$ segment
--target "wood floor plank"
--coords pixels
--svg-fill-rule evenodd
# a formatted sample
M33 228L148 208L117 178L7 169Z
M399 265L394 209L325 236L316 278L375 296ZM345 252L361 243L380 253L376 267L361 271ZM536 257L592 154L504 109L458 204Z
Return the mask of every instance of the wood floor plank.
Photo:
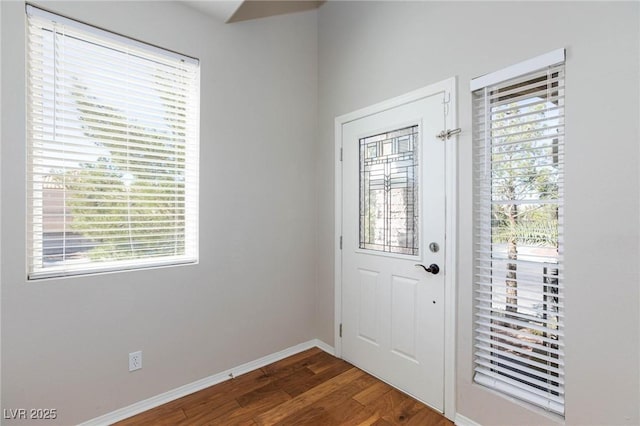
M372 423L372 426L392 426L392 425L383 419L379 419L374 423Z
M206 426L218 426L222 425L227 426L257 426L255 422L251 419L234 419L232 420L227 420L223 422L214 421L212 422L207 423Z
M276 426L289 426L312 425L319 425L328 426L333 424L330 414L322 407L314 407L312 406L298 412L294 415L286 418L274 424Z
M375 426L403 425L416 426L453 426L453 424L437 412L346 362L314 348L184 397L117 423L120 426L144 425L245 426L272 425Z
M410 398L410 397L393 388L375 400L366 405L366 412L370 413L366 419L359 423L359 426L367 426L375 424L381 420L383 416L394 412L402 403L404 401Z
M150 410L124 420L116 424L123 426L130 426L134 425L138 426L155 425L174 425L187 418L182 409L167 408L161 405L160 407Z
M291 398L287 393L268 384L265 388L259 391L255 391L242 397L238 398L244 405L240 408L217 418L207 424L211 426L226 425L234 425L255 424L253 418L264 412L285 402Z
M283 384L283 389L293 397L295 397L306 392L311 389L353 368L352 365L342 360L337 360L334 365L317 374L314 375L303 381L297 381L293 383L288 383L286 387Z
M293 399L286 402L258 416L253 419L260 425L267 425L274 424L287 417L293 412L303 409L323 397L356 379L366 373L354 367L341 374L332 378L325 382L312 388L306 392L299 395Z
M270 379L259 369L241 375L202 390L170 402L164 405L168 408L182 408L187 407L192 408L200 404L205 404L214 401L218 401L219 403L226 402L236 397L241 393L245 393L257 388L261 387L270 382Z
M236 398L236 402L237 401L241 407L246 407L256 403L268 397L274 393L279 393L283 391L273 382L269 382L268 384L259 388L250 391L243 394Z
M333 418L336 422L336 424L343 425L357 425L369 417L365 406L363 406L356 401L352 399L347 403L341 405L338 409L331 413Z
M207 391L207 397L202 399L196 399L184 402L178 405L185 413L187 417L192 417L203 410L214 409L219 406L222 406L230 402L235 401L235 398L253 391L262 387L270 383L270 379L259 370L256 370L232 379L212 387L220 389L216 392Z
M363 405L367 405L376 400L392 389L392 387L384 382L380 381L376 381L373 385L363 390L352 397L357 401Z
M214 420L222 416L241 408L235 399L222 403L215 401L206 404L202 404L193 409L184 410L187 417L178 424L181 425L205 425Z
M310 370L315 374L318 374L330 368L335 365L336 358L325 352L322 352L309 361L311 361L307 367Z
M261 369L267 376L273 379L284 377L300 369L304 368L308 365L314 362L315 357L323 356L324 351L317 348L313 348L306 351L296 354L292 356L273 363L266 366Z
M433 426L445 426L448 421L440 414L428 407L425 407L419 411L408 420L406 424L408 426L422 426L426 425Z
M323 420L316 424L340 424L340 419L347 416L344 410L353 409L363 409L364 407L356 401L350 398L355 394L369 387L377 380L366 373L350 382L343 385L311 404L306 408L293 413L276 424L289 425L295 425L305 423L305 419L309 419L314 417L311 413L315 413L315 417L318 417L320 413L327 413L321 416Z
M398 405L392 412L381 417L391 424L396 425L404 425L415 415L422 409L425 408L425 405L411 398L408 397Z
M276 379L273 383L293 397L309 389L310 383L310 379L317 383L317 379L312 371L307 368L298 370L287 376Z
M216 394L223 393L230 395L236 396L261 387L269 383L272 379L259 369L233 378L213 387L218 387Z

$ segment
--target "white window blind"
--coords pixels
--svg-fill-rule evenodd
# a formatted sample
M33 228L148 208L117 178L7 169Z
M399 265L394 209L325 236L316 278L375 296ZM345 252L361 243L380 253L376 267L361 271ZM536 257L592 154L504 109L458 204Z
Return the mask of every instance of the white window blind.
M546 55L550 63L543 64L533 61L534 66L505 80L494 81L473 91L474 198L474 354L475 382L564 416L564 341L563 208L564 120L564 53L562 49L560 63L557 55ZM492 81L492 76L483 76L484 81ZM501 70L500 75L510 75Z
M196 60L53 14L28 5L27 64L28 73L27 96L28 277L32 279L195 262L198 258L199 64Z

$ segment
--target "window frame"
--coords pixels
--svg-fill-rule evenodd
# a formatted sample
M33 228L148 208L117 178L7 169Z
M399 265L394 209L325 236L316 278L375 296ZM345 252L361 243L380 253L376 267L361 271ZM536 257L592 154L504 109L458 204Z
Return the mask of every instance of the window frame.
M557 167L557 249L555 271L549 272L548 263L538 260L531 262L535 264L546 265L535 279L543 277L537 286L541 286L543 317L547 325L539 329L552 330L547 312L556 312L557 316L555 343L552 350L547 350L550 360L546 370L536 370L539 353L534 351L528 356L524 355L526 350L513 343L511 349L507 348L511 335L505 331L506 340L498 335L503 332L494 328L517 322L535 324L524 318L528 315L518 310L520 303L515 295L516 306L513 319L508 315L511 311L508 287L509 275L501 275L505 288L504 293L494 291L494 274L500 261L495 257L492 215L496 203L493 180L495 175L493 158L496 154L494 140L505 136L494 136L492 123L506 119L492 118L496 113L488 99L500 97L500 89L511 88L509 93L520 94L517 90L517 84L532 83L530 92L519 98L524 101L534 98L535 75L547 71L546 84L552 84L552 70L558 70L558 90L564 91L565 52L562 48L472 80L470 86L473 101L472 114L474 119L473 138L474 162L474 203L473 220L474 224L473 301L474 310L473 341L473 382L541 408L556 415L564 417L564 276L563 243L564 175L564 93L557 107L561 137L542 135L541 140L552 140L551 145L540 148L533 145L528 148L521 146L517 149L534 152L539 149L553 148L544 158L552 158L552 166ZM560 381L548 380L546 387L548 394L542 395L533 377L554 375L549 371L557 371ZM540 192L531 194L533 203L544 204L547 193ZM552 308L547 305L548 293L554 293L556 298L550 304L557 303ZM531 134L537 126L529 126L525 131ZM543 123L554 119L544 114ZM509 164L517 161L511 153ZM512 204L518 204L517 198L510 198ZM524 143L516 138L516 146ZM512 278L516 283L518 279L514 273ZM552 109L545 105L544 112ZM533 116L533 112L522 115ZM552 389L559 389L557 395Z
M26 14L27 32L26 39L27 67L26 95L27 105L26 135L27 163L26 175L27 183L27 254L27 277L28 281L99 273L123 271L190 264L197 264L199 260L198 224L199 220L199 151L200 67L199 60L188 56L134 39L26 4L25 10ZM81 46L95 45L95 53L109 51L119 58L124 57L133 57L132 63L155 63L175 71L176 79L183 79L185 85L177 93L171 88L175 83L166 82L169 97L179 93L184 99L183 121L176 121L182 130L176 130L166 121L164 126L173 130L164 130L168 134L178 131L182 134L180 141L168 143L162 136L142 148L138 147L148 153L147 159L138 161L138 168L147 168L146 188L141 184L138 192L130 191L135 195L150 197L155 200L153 184L162 189L163 183L155 176L172 171L174 176L172 194L182 197L181 207L172 214L164 214L169 217L165 222L174 224L175 234L173 241L174 253L164 255L163 246L166 253L170 253L170 244L163 242L159 229L156 221L144 218L144 214L152 214L150 207L141 207L143 221L153 224L145 242L153 248L134 253L134 247L130 248L130 258L112 259L105 257L97 261L88 258L80 262L69 261L65 247L68 235L71 231L67 226L66 219L68 207L67 200L68 187L66 183L62 184L63 233L59 243L63 248L61 260L58 264L45 264L45 179L41 170L65 160L42 160L47 154L65 144L56 140L45 141L43 126L50 126L54 135L60 127L56 117L58 105L55 97L59 86L65 85L54 78L54 84L39 82L33 75L43 71L58 69L58 64L53 62L59 57L44 53L47 48L43 40L40 48L32 39L48 31L53 34L52 44L56 44L58 35L72 39ZM175 153L179 153L181 160L172 160L176 165L171 169L152 169L149 157L158 156L161 150L167 151L167 146L176 146ZM150 88L159 82L157 72L137 73L138 81L149 84L141 88L143 95L161 96ZM84 66L96 75L109 67L126 76L135 71L123 71L112 64L100 65L97 59L91 58L97 62L93 68L85 62ZM120 119L133 122L141 116L151 117L150 110L143 105L139 114L122 112ZM85 139L89 139L84 128L79 124L83 119L78 117L72 131L76 132L76 139L84 133ZM135 149L127 136L126 142L119 142L117 148L126 147L127 151ZM115 97L123 90L110 92L102 85L100 79L95 86ZM43 63L36 72L30 61L32 55ZM120 178L125 185L128 199L131 185L124 176ZM129 238L131 238L131 206L127 210L127 218L129 225ZM98 200L108 207L116 204L114 200L110 205L107 197ZM172 155L164 153L166 160L156 160L162 164L167 164ZM148 242L153 236L161 241L155 246ZM100 99L96 97L96 107L108 108L107 104L99 104ZM119 132L115 130L106 139L116 138ZM46 89L53 89L53 95L42 95ZM40 95L40 102L37 107L33 97ZM111 161L114 154L110 148L107 161ZM53 114L53 119L45 125L42 117L50 119ZM134 161L127 156L127 163L134 167ZM46 115L42 110L53 109L53 113ZM153 142L164 149L159 150L153 147ZM79 152L75 150L75 154L64 154L71 158ZM166 117L166 112L161 112L159 117ZM126 124L127 134L132 125ZM153 130L159 130L162 126L158 124ZM56 28L65 28L60 34ZM80 184L88 183L79 179ZM145 132L140 137L147 137ZM117 248L114 256L119 253ZM54 98L47 100L46 96ZM79 165L81 160L75 160ZM121 172L126 174L124 168Z

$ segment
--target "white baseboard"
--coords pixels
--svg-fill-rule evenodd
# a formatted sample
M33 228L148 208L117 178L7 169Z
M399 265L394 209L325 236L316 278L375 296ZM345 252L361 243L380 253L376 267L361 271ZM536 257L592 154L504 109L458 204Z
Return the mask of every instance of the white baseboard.
M198 391L222 382L229 379L230 375L237 376L244 374L303 351L315 347L317 347L332 355L335 353L334 348L330 346L318 339L311 340L249 362L191 383L114 411L87 421L80 424L80 426L107 426L153 408Z
M480 424L458 413L456 413L455 417L454 422L456 426L481 426Z

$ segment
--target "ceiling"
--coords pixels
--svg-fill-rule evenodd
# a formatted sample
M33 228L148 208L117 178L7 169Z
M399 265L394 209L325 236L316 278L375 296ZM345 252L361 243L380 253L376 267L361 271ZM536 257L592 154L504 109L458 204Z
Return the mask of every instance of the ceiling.
M271 16L303 11L315 9L325 2L324 0L318 1L311 0L297 1L286 0L282 1L278 0L183 0L184 3L203 13L222 21L226 23L230 23L255 19Z

